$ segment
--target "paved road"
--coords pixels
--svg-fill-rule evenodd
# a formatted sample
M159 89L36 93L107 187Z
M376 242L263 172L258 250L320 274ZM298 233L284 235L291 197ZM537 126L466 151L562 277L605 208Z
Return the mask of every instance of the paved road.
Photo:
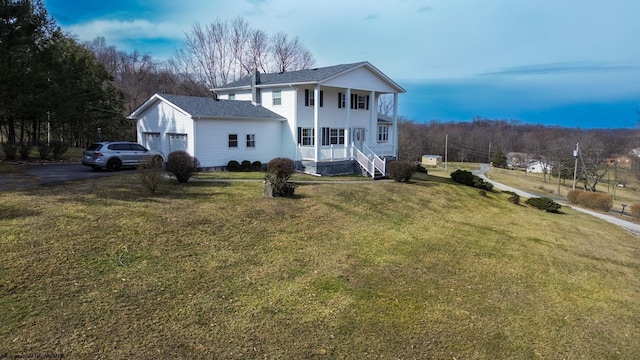
M635 235L640 237L640 225L626 220L618 215L618 216L600 213L579 207L577 207L567 204L566 199L555 196L552 199L558 202L573 209L593 216L606 221L617 225L629 231ZM518 189L516 189L489 179L485 176L485 172L490 169L490 164L481 164L479 170L473 171L474 174L489 182L499 189L514 192L522 197L530 198L533 197L539 197L539 195L532 194Z
M0 191L11 189L31 187L40 185L49 186L71 181L112 175L118 173L134 171L136 170L121 170L117 172L99 171L94 171L89 167L77 164L56 164L26 165L25 172L17 173L0 174Z

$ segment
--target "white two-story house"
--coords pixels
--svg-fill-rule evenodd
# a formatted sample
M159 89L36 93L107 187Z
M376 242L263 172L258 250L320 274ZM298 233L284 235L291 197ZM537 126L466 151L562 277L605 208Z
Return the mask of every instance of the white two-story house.
M327 175L365 172L371 176L386 174L386 159L397 158L397 122L398 94L406 91L368 62L362 62L320 68L278 73L254 73L250 76L212 90L218 99L156 94L132 113L129 118L137 120L138 142L152 149L168 153L175 150L184 150L197 157L204 168L223 168L231 160L241 161L245 160L267 162L276 156L294 159L299 169L312 174ZM393 112L391 116L379 116L377 109L380 95L391 95Z

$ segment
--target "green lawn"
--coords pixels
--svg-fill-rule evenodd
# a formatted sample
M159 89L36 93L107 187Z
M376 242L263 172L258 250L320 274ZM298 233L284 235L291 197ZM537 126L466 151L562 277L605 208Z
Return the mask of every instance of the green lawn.
M553 359L636 358L640 351L640 241L619 228L564 207L559 215L509 203L507 194L491 193L482 198L477 190L453 184L449 179L418 174L412 183L376 182L360 183L300 184L293 199L262 197L261 182L191 182L182 186L170 180L153 196L144 192L134 173L58 186L0 193L0 355L64 354L65 358L201 358L205 359L254 358L447 358L549 358Z

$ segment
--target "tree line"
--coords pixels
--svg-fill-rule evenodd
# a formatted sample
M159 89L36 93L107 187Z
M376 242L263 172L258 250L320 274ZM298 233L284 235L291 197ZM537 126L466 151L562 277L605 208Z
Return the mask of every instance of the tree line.
M184 43L170 60L159 61L146 54L122 51L107 43L102 37L86 42L79 41L74 35L63 32L47 12L42 0L0 0L0 112L0 141L4 148L29 145L58 141L70 146L82 147L95 140L135 140L135 125L125 117L154 93L169 93L182 95L213 96L210 90L247 75L254 69L266 72L300 70L315 65L314 57L298 38L281 33L270 35L261 30L252 29L241 16L228 23L218 19L207 25L194 24Z
M495 120L477 117L468 122L448 122L432 121L422 124L404 118L399 124L399 159L417 161L425 154L445 156L445 150L449 161L486 163L494 161L497 155L503 154L505 162L507 153L516 153L521 158L509 159L525 164L532 160L540 160L549 166L549 173L544 173L545 178L553 172L567 178L572 178L575 167L574 151L578 145L579 170L577 174L587 190L595 191L597 185L612 167L607 166L607 160L618 156L629 155L632 150L639 147L640 131L635 129L585 129L527 124L517 120ZM630 156L637 161L638 157Z

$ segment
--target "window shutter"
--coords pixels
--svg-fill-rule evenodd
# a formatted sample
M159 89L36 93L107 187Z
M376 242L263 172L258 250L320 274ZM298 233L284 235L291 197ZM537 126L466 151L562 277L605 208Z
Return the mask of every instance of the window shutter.
M366 110L370 110L369 109L370 96L368 94L366 97Z
M309 106L309 89L305 89L305 106Z
M323 91L320 91L319 94L320 99L319 100L319 106L322 107L323 107Z
M341 108L342 106L341 101L342 103L342 93L339 92L338 95L338 108Z
M299 127L297 129L298 136L297 134L297 142L299 146L302 142L302 129L303 128Z

